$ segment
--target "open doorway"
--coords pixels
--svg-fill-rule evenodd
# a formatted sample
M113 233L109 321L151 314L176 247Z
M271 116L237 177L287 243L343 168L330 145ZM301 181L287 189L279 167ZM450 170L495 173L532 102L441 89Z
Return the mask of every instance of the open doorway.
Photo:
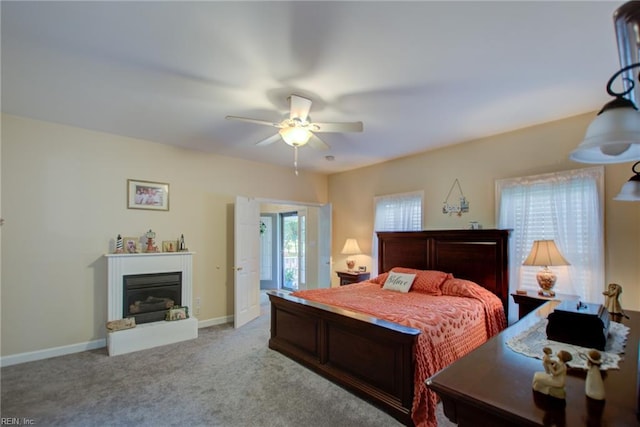
M306 240L305 219L304 211L286 211L277 213L269 213L261 212L260 217L260 290L282 289L292 291L298 290L304 281L304 274L307 261L304 249Z
M237 196L235 205L234 220L234 327L239 327L258 316L260 311L261 283L265 289L284 290L285 274L284 265L294 258L298 261L288 265L295 268L294 280L290 285L291 289L327 288L331 286L331 205L273 201ZM283 255L280 235L282 228L279 214L294 212L298 219L296 225L298 241L296 248Z
M311 288L330 287L330 239L331 235L330 220L331 210L329 205L324 206L270 202L260 202L260 289L263 290L280 289L292 291Z

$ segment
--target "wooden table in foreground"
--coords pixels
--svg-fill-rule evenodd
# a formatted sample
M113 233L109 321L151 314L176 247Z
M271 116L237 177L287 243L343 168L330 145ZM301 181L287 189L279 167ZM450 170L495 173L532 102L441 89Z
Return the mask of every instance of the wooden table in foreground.
M585 383L586 371L570 369L566 382L566 405L558 405L548 399L542 398L532 390L532 379L535 372L543 370L541 360L528 357L513 351L505 344L509 339L532 326L550 313L560 301L552 301L540 307L483 345L427 380L427 385L438 393L442 400L445 415L460 427L471 426L568 426L640 426L637 416L639 402L638 353L638 342L640 335L640 312L627 312L629 319L623 318L618 320L630 328L623 361L619 365L621 369L602 371L606 392L604 404L585 397Z

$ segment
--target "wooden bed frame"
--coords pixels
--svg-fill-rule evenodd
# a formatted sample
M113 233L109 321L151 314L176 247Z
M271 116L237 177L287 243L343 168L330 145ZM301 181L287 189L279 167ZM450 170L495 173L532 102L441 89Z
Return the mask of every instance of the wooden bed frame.
M269 346L376 405L406 425L414 425L411 416L414 387L414 345L421 330L400 325L363 314L291 296L279 291L269 291L268 295L271 303L271 335ZM500 297L507 315L508 299L508 230L439 230L412 232L379 232L379 274L388 271L394 267L405 267L426 270L438 270L452 273L455 277L475 281Z

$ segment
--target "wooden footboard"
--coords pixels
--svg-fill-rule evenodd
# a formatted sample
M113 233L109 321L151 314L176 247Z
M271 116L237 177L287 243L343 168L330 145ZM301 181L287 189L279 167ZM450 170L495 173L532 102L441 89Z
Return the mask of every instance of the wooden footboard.
M414 386L414 346L421 330L396 324L369 316L291 296L283 292L269 291L268 295L271 303L271 335L269 347L293 359L332 381L342 386L382 409L406 425L413 425L411 414Z

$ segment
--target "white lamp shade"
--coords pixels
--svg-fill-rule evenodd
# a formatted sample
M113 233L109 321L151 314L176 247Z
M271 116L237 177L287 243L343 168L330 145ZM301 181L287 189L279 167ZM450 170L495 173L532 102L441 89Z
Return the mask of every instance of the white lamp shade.
M604 109L588 127L584 140L570 155L570 159L576 161L584 163L597 163L601 164L626 162L640 159L640 112L630 107Z
M284 141L289 145L294 146L303 146L308 142L312 135L310 131L304 128L300 127L287 127L280 129L279 133Z
M341 253L347 255L354 255L359 254L362 252L361 251L358 244L356 239L352 238L347 238L346 241Z
M623 185L618 195L613 199L619 201L640 201L640 174L636 174Z
M551 266L570 265L569 263L561 254L553 240L535 240L533 243L530 253L523 263L526 266Z

